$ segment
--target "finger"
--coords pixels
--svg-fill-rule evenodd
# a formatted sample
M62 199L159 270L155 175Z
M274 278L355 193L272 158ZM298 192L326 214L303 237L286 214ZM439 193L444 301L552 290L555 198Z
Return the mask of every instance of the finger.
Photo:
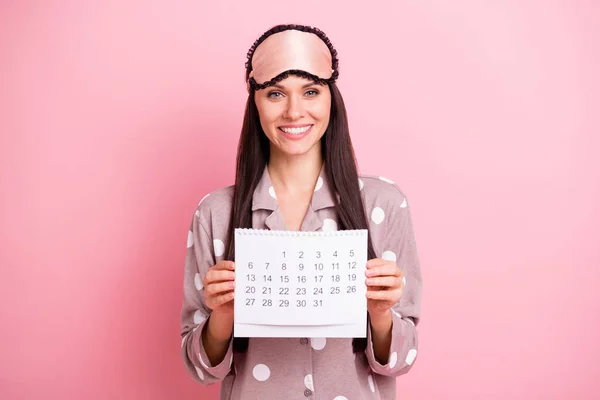
M375 258L367 261L367 268L370 268L379 266L392 262L387 260L379 258Z
M212 309L214 309L223 305L233 300L234 298L234 291L224 293L217 296L210 303L207 303L207 307L208 306Z
M393 276L397 277L402 276L401 270L397 267L395 263L390 263L379 266L373 267L366 270L365 274L369 277L384 276Z
M213 269L220 270L229 270L233 271L235 268L235 263L232 261L219 261L213 268Z
M372 300L389 301L394 303L397 302L400 297L399 295L399 291L395 290L367 290L366 295L367 298Z
M395 288L400 287L401 279L397 277L393 276L384 276L382 277L375 277L366 279L366 285L369 287L384 287Z
M205 286L205 295L214 297L215 296L221 294L221 293L230 291L234 289L235 287L235 283L234 281L231 281L227 282L213 283L207 286Z
M212 269L207 272L204 278L204 285L205 287L213 283L225 281L230 281L235 280L235 272L231 271L221 270L216 270Z

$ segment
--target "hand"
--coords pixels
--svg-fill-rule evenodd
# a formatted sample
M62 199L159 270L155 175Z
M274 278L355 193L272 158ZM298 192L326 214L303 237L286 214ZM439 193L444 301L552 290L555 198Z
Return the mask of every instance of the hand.
M398 267L395 262L376 258L368 261L366 273L367 297L367 307L369 314L373 317L377 317L382 315L389 311L402 297L404 287L403 280L403 273Z
M233 304L235 283L235 263L232 261L221 261L209 269L203 279L204 292L206 305L214 312L225 315L233 315L234 308Z

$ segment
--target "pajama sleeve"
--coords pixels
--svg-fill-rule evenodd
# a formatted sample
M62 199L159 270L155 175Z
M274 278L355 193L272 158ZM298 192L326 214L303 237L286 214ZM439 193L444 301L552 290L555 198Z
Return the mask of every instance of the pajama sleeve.
M392 307L392 339L387 362L384 366L375 359L370 322L367 331L367 342L366 355L370 366L374 373L387 376L399 376L408 372L416 359L418 343L417 327L419 322L422 285L420 267L410 211L406 197L398 191L399 195L390 200L389 211L389 218L380 257L387 260L396 261L397 266L404 272L405 284L401 300Z
M188 234L184 271L183 290L183 302L180 317L181 321L182 355L185 366L190 375L196 380L205 385L209 385L221 381L230 373L233 359L232 344L231 340L226 354L222 362L217 365L211 365L202 342L202 332L208 320L211 311L206 305L204 300L203 279L208 269L215 265L215 260L213 240L205 226L209 226L202 217L200 208L194 215Z

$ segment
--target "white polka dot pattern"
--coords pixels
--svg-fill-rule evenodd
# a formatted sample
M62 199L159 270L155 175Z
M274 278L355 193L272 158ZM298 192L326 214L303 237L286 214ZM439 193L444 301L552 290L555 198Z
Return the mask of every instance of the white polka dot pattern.
M321 350L325 347L326 343L326 339L324 338L312 338L311 341L311 347L316 350Z
M312 391L314 391L313 380L312 374L309 374L305 376L304 381L305 386Z
M317 179L316 185L314 191L315 192L319 190L323 185L323 178L319 176L318 181Z
M380 224L384 221L385 214L383 209L379 207L375 207L372 211L371 216L372 221L376 224Z
M372 375L368 375L368 378L367 378L370 390L374 393L375 391L374 381Z
M385 251L382 255L382 259L394 262L396 262L397 258L396 254L392 251Z
M194 314L193 318L194 322L194 324L199 324L203 322L206 318L206 316L199 310L197 310Z
M268 190L269 194L272 198L277 199L275 191L273 187L271 186Z
M391 180L387 178L383 177L379 177L379 179L385 182L392 184L393 184L395 183Z
M201 369L197 367L195 367L198 377L202 380L204 380L204 375Z
M393 352L390 356L389 361L389 368L392 369L396 366L397 360L397 352Z
M216 238L213 242L215 256L218 257L222 256L224 253L224 244L221 240L217 239Z
M197 290L199 291L203 289L203 286L202 279L199 273L196 273L194 279L194 283Z
M190 230L188 233L187 242L187 248L191 248L193 246L194 242L193 234Z
M326 218L323 222L322 230L325 232L330 232L337 231L338 229L338 227L336 221L332 219Z
M417 350L415 349L410 349L405 360L408 365L412 365L417 355Z
M269 367L264 364L257 364L253 369L253 375L256 380L261 381L266 381L270 376L270 371Z

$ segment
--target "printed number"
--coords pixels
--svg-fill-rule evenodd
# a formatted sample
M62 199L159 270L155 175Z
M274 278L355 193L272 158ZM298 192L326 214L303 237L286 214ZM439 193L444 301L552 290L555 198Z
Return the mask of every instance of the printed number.
M297 288L297 295L306 295L306 288Z
M263 299L262 307L263 305L263 307L267 306L265 307L271 307L272 305L272 300L270 299Z
M354 257L354 250L350 250L350 257Z
M356 263L357 262L353 261L348 263L349 265L349 269L356 269Z
M246 301L246 305L249 306L253 305L255 300L254 298L247 298Z
M321 288L314 288L314 290L313 294L315 295L319 294L323 294L323 289Z
M255 275L253 274L248 274L247 276L247 280L250 281L255 281Z
M282 283L289 283L289 276L281 276L280 279Z
M338 287L331 287L330 294L339 294L340 292L340 288Z
M337 257L338 256L338 252L336 250L333 254L334 257Z
M351 286L347 287L347 293L355 293L356 291L356 286Z
M286 264L287 263L282 263L282 270L286 270L287 269Z
M307 279L306 280L306 276L298 276L297 279L298 277L298 282L301 283L306 283Z
M313 306L316 307L323 306L322 300L314 300L313 302Z
M317 251L317 258L321 258L321 252L319 251Z
M279 293L281 295L289 295L289 288L280 288Z
M246 293L249 294L254 294L255 292L255 287L251 286L247 286L246 289Z
M339 270L339 263L333 263L332 266L335 271L336 269Z
M323 275L317 275L313 278L315 278L315 282L322 282Z
M271 282L272 280L271 276L263 275L263 278L265 282L267 281Z
M299 258L302 259L303 257L304 252L302 251L300 251L299 254Z
M356 279L356 274L350 274L349 273L348 278L350 281L355 281Z
M284 259L285 257L286 252L284 250L283 255Z
M332 276L332 281L336 282L340 282L340 275L332 275L331 278Z
M302 271L303 271L304 267L304 266L301 262L299 265L299 270Z
M270 264L269 262L266 262L266 267L267 271Z
M251 262L248 263L248 268L251 269L253 268L253 263Z
M263 293L263 295L270 294L271 294L271 288L269 287L263 287L262 295Z
M280 300L279 303L279 307L289 307L289 300Z
M296 306L299 307L306 307L306 300L297 300L296 302Z
M318 263L320 264L315 264L315 269L318 270L323 270L323 263Z

